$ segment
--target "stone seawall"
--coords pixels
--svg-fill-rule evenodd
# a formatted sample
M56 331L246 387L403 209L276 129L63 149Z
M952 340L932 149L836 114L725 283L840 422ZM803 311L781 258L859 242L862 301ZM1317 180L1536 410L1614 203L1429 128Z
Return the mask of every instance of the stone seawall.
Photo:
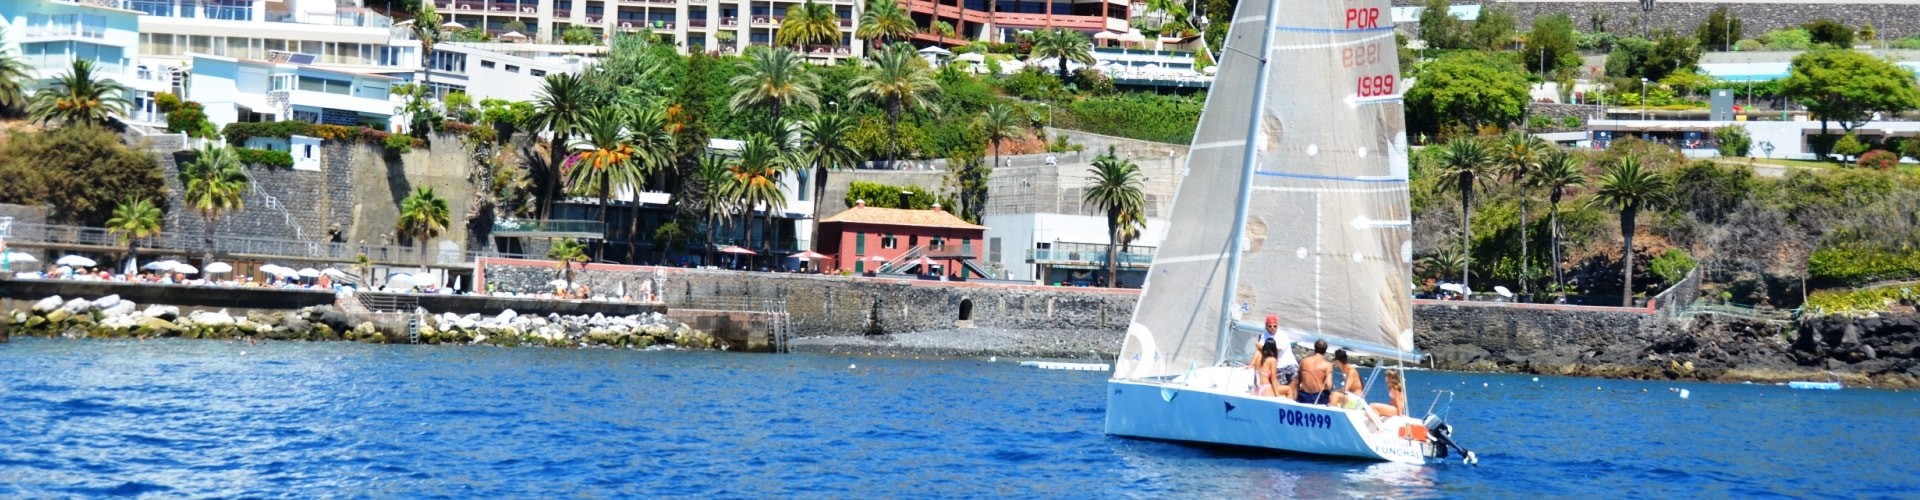
M1596 15L1605 16L1605 30L1622 36L1641 36L1649 26L1654 29L1671 28L1678 33L1689 36L1717 7L1726 6L1731 14L1742 21L1744 38L1754 38L1770 30L1795 27L1817 19L1831 19L1856 28L1867 22L1873 23L1881 39L1889 40L1920 33L1920 4L1887 1L1859 2L1757 3L1691 1L1687 2L1657 1L1650 13L1643 12L1637 0L1572 2L1554 1L1512 1L1490 2L1455 1L1454 5L1496 5L1508 8L1515 17L1520 30L1530 29L1533 19L1558 14L1568 14L1580 32L1594 31L1592 20ZM1395 7L1415 7L1425 5L1420 0L1393 0ZM1418 33L1417 23L1408 22L1398 26L1407 33Z

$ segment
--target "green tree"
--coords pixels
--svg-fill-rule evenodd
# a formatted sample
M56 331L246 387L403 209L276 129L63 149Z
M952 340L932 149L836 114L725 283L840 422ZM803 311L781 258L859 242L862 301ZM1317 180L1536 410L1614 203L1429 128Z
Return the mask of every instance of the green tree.
M611 188L615 186L642 186L641 173L634 160L635 153L625 111L612 105L588 110L569 149L578 160L572 169L568 185L576 192L597 192L599 196L599 212L603 229L607 223ZM604 258L605 245L599 245L599 257Z
M656 228L653 234L653 241L659 254L658 262L664 264L668 262L670 250L685 244L690 235L687 229L682 226L679 221L673 220L662 224Z
M1696 38L1679 36L1670 30L1663 30L1656 39L1624 38L1617 41L1607 58L1606 71L1609 76L1646 79L1652 81L1659 81L1672 73L1694 69L1702 53Z
M1536 19L1521 55L1525 60L1526 68L1539 70L1544 68L1543 73L1549 75L1568 69L1579 67L1580 61L1573 22L1565 13Z
M1866 123L1875 111L1893 114L1920 108L1920 90L1916 90L1914 73L1891 62L1866 54L1844 49L1829 49L1807 52L1794 57L1789 69L1790 75L1781 82L1781 91L1784 96L1807 107L1808 111L1822 123L1821 135L1826 135L1829 121L1836 121L1848 132Z
M1586 181L1583 165L1578 157L1564 150L1555 149L1544 157L1534 177L1535 185L1548 189L1550 205L1550 232L1552 265L1557 287L1564 295L1565 281L1562 270L1561 249L1561 242L1564 232L1560 224L1558 206L1570 188L1582 186Z
M549 247L547 258L557 261L559 266L562 270L567 289L573 290L573 273L572 269L574 263L585 263L589 261L585 246L575 239L563 238L554 241Z
M1068 60L1089 65L1096 63L1092 53L1091 41L1083 34L1078 31L1059 28L1034 31L1031 36L1032 44L1030 59L1055 58L1058 62L1058 77L1062 83L1069 81Z
M772 119L766 131L782 130L782 114L785 108L796 105L808 109L818 108L819 99L815 89L819 84L818 77L808 70L801 54L783 47L749 50L738 64L739 73L731 79L730 85L737 89L729 104L733 112L740 113L755 107L764 107Z
M788 9L786 17L782 20L775 38L776 45L792 45L796 51L806 52L806 45L822 43L832 45L838 41L840 32L839 18L830 5L816 3L812 0L806 0L800 7Z
M451 216L447 201L437 195L431 187L419 187L402 200L401 209L396 225L396 231L407 236L418 245L421 253L421 264L423 268L428 264L428 258L432 253L431 240L448 229L451 220Z
M159 235L162 230L163 222L162 211L149 199L128 197L115 206L112 217L107 220L106 227L109 232L127 244L126 260L135 260L137 241Z
M1132 162L1115 156L1112 146L1107 152L1095 158L1088 171L1089 177L1082 193L1082 204L1105 213L1110 239L1107 260L1107 287L1117 287L1117 252L1123 224L1129 217L1136 217L1129 213L1144 211L1143 176L1138 166Z
M22 58L11 49L5 48L0 48L0 110L7 110L25 105L28 101L27 86L30 69ZM5 28L0 28L0 40L8 39Z
M591 45L599 43L600 37L596 35L593 29L583 25L575 25L568 28L562 32L561 36L563 44L572 45Z
M214 244L213 229L215 221L225 213L244 209L244 194L248 188L250 180L236 153L228 147L209 145L198 150L192 160L182 165L178 175L180 183L184 186L184 200L190 208L200 213L204 220L203 229L203 258L207 261L212 261Z
M1443 50L1464 48L1469 41L1461 21L1450 14L1450 0L1426 0L1417 22L1422 40L1426 41L1429 48Z
M158 200L166 197L165 176L154 154L125 145L117 134L102 127L74 126L38 132L19 130L9 133L0 144L0 192L0 203L50 207L50 218L73 224L99 227L108 218L116 201L129 197Z
M1528 249L1529 240L1528 231L1530 220L1527 216L1527 210L1530 200L1530 189L1535 183L1534 177L1544 157L1555 148L1537 135L1520 132L1510 132L1499 140L1491 155L1497 169L1496 173L1520 192L1519 203L1519 219L1521 282L1523 293L1530 293L1532 265L1532 259Z
M477 119L477 110L473 104L472 98L466 93L462 91L448 92L441 100L447 117L462 122L470 123Z
M744 240L746 248L753 248L753 233L750 213L756 208L762 209L765 222L762 230L771 230L773 215L784 210L787 201L779 187L780 178L786 168L785 158L780 152L780 145L771 137L756 134L748 138L730 169L731 178L726 186L732 203L748 215ZM774 248L767 242L762 242L769 249Z
M854 121L848 116L838 113L821 113L813 119L800 124L798 134L804 150L814 169L812 194L817 206L825 191L830 171L855 166L860 160L846 139L854 127ZM811 240L815 245L814 251L819 252L819 224L814 224Z
M558 196L560 187L563 183L561 164L565 155L565 146L570 143L570 138L580 127L587 111L597 106L591 89L585 78L573 73L559 72L550 74L544 79L542 89L536 94L534 113L529 120L532 129L545 129L551 133L546 170L535 177L543 194L540 213L542 218L551 218L553 200Z
M1462 238L1462 252L1461 283L1463 287L1469 286L1469 272L1471 261L1471 229L1470 224L1475 188L1484 183L1490 175L1494 160L1492 152L1478 139L1462 137L1450 140L1443 145L1439 153L1438 177L1446 184L1450 184L1460 193L1462 220L1461 224Z
M1723 5L1714 9L1703 23L1696 28L1695 36L1700 46L1708 48L1719 48L1724 51L1731 51L1733 44L1743 38L1742 21L1731 14L1727 6Z
M978 120L978 125L985 134L994 149L994 166L1000 166L1001 147L1005 140L1017 137L1025 132L1025 117L1011 106L1003 104L993 104L988 107Z
M527 34L527 27L524 22L518 19L511 19L503 24L502 29L507 32L518 33L523 35Z
M1410 128L1422 131L1446 134L1472 134L1480 128L1488 126L1500 127L1520 120L1530 102L1527 79L1524 72L1511 59L1483 52L1455 52L1428 63L1420 70L1420 77L1404 96Z
M41 123L83 124L104 125L119 116L124 116L131 104L125 97L131 93L129 87L95 73L94 61L87 59L77 58L72 61L69 72L59 76L48 86L37 91L29 103L29 116L33 121Z
M1644 168L1636 157L1629 156L1609 166L1599 181L1599 186L1590 204L1618 211L1623 239L1623 307L1632 307L1634 294L1632 285L1634 256L1633 243L1636 230L1636 220L1640 210L1654 208L1664 201L1668 193L1669 180L1658 172Z
M735 210L736 206L729 192L733 177L725 158L709 153L700 157L693 175L688 183L688 199L693 201L706 223L705 253L703 263L710 265L714 262L713 251L716 247L715 232L721 221L729 217Z
M870 41L877 48L896 40L911 37L916 29L916 24L904 6L894 0L868 0L865 11L861 14L854 33L857 38Z
M641 205L638 201L638 194L648 188L647 179L672 169L677 155L676 137L667 111L661 108L649 106L626 113L628 140L634 151L629 159L631 171L623 186L636 195L635 203L629 205L628 247L630 256L638 256L638 240L642 230L639 226Z
M888 47L872 60L870 71L856 77L850 97L875 104L883 108L887 116L890 131L888 160L898 159L898 126L902 112L921 109L938 110L938 106L933 100L942 90L933 79L925 61L919 58L911 46L906 44L895 44Z
M1818 45L1826 45L1832 48L1844 49L1852 47L1854 39L1854 31L1846 25L1830 19L1818 19L1802 25L1802 29L1806 30L1811 37L1811 43Z
M443 37L440 18L433 2L420 1L412 4L413 21L409 28L414 36L421 43L422 87L426 89L432 88L430 67L435 46Z
M1742 157L1751 156L1752 138L1744 126L1731 124L1713 129L1713 133L1716 143L1716 149L1722 157Z
M1854 157L1869 150L1871 146L1860 140L1853 132L1848 132L1842 136L1839 140L1835 141L1832 147L1834 153L1842 155L1845 160L1849 161Z
M1472 24L1469 31L1472 46L1480 50L1491 51L1510 50L1516 29L1516 22L1510 11L1496 4L1488 4L1493 6L1483 5L1477 18Z

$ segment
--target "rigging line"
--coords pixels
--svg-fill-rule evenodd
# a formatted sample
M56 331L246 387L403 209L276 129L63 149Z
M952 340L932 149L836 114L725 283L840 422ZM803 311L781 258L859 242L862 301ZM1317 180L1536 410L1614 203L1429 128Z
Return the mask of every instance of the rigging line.
M1316 335L1324 335L1322 304L1322 266L1324 246L1322 241L1324 237L1322 229L1324 222L1324 215L1325 209L1322 203L1322 194L1315 192L1313 198L1313 204L1315 208L1314 292L1315 330Z
M1202 150L1220 148L1229 148L1227 147L1237 148L1245 145L1247 143L1243 140L1227 140L1223 141L1212 141L1204 143L1195 144L1190 147L1189 155Z
M1156 258L1153 264L1174 264L1181 263L1198 262L1221 259L1225 257L1224 253L1222 254L1200 255L1178 257Z
M1301 179L1347 182L1376 183L1405 183L1409 180L1393 177L1347 177L1273 171L1258 170L1254 173L1262 176Z
M1270 51L1295 50L1307 50L1339 47L1364 44L1393 37L1393 33L1388 33L1384 35L1377 35L1353 40L1301 45L1276 45L1271 48Z
M1326 193L1349 194L1371 194L1401 192L1410 191L1407 187L1403 185L1398 187L1376 188L1320 188L1276 186L1255 186L1254 189L1258 191L1295 193Z

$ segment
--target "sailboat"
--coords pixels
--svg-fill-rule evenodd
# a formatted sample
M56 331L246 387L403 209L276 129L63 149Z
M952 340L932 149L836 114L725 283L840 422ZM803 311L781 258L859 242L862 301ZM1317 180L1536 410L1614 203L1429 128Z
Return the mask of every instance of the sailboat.
M1446 459L1450 449L1471 464L1476 458L1453 440L1451 428L1436 411L1452 394L1439 394L1424 418L1392 416L1251 394L1254 372L1244 365L1264 327L1246 320L1272 313L1282 318L1279 336L1290 343L1317 341L1385 361L1417 362L1411 315L1411 244L1407 145L1389 0L1310 0L1289 2L1283 17L1278 0L1243 0L1238 5L1173 204L1169 232L1157 252L1107 387L1106 433L1119 436L1407 463L1435 463Z

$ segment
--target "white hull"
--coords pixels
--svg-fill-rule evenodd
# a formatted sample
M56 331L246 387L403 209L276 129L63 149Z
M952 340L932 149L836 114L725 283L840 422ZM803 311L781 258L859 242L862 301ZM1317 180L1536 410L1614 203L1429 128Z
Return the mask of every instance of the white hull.
M1349 410L1252 395L1232 384L1205 382L1226 380L1241 369L1220 367L1200 369L1194 376L1171 382L1109 380L1105 430L1108 434L1161 440L1241 446L1322 455L1417 464L1425 463L1436 455L1437 443L1400 437L1399 430L1406 425L1423 426L1421 421L1402 416L1379 420L1363 410Z
M1054 370L1091 371L1110 371L1112 368L1110 364L1104 363L1080 363L1037 361L1026 361L1020 362L1020 366Z

